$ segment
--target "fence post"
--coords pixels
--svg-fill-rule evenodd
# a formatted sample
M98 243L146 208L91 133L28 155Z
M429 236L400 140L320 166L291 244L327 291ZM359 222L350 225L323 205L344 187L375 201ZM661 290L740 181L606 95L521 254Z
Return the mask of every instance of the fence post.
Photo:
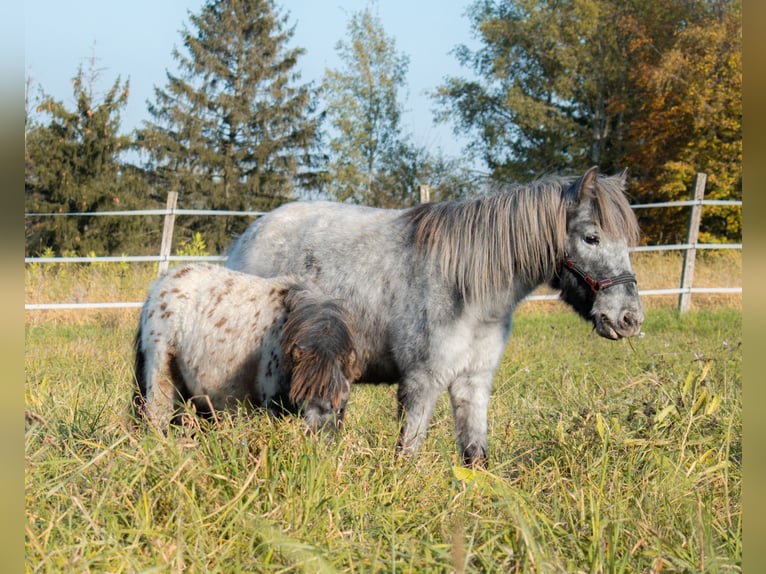
M420 203L430 203L430 186L423 184L419 185L420 195Z
M178 193L175 191L170 191L168 194L166 207L168 211L164 218L163 234L161 242L160 255L161 259L158 266L158 276L163 274L168 268L169 264L169 260L167 259L171 252L173 229L174 229L175 211L177 204Z
M679 297L679 306L678 311L682 314L689 311L691 303L691 292L689 291L693 284L693 279L696 255L696 245L698 241L699 229L701 218L702 204L701 202L704 196L706 181L706 173L697 173L695 182L694 199L695 203L692 205L689 223L687 242L691 247L687 248L684 253L683 263L680 288L683 290Z

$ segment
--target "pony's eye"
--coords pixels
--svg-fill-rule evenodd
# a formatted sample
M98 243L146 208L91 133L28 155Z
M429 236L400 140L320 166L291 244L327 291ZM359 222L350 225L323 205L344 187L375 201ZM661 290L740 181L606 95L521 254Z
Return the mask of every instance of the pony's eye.
M584 240L586 244L593 245L598 245L600 242L598 235L592 234L588 234L584 236Z

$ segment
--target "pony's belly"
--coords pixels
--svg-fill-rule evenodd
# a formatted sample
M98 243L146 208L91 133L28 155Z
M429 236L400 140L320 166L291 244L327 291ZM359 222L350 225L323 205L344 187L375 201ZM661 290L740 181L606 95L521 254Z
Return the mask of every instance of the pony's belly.
M192 398L199 397L195 402L201 402L213 407L214 410L229 410L235 407L237 403L248 400L256 405L260 404L262 392L257 383L261 353L258 351L246 354L243 358L236 354L228 354L219 349L219 356L214 359L196 355L179 357L179 366L187 391ZM226 348L231 351L233 343ZM251 348L258 348L254 343Z
M401 373L397 366L391 361L386 363L371 363L367 365L363 372L359 382L370 383L387 383L389 384L398 383L401 378Z

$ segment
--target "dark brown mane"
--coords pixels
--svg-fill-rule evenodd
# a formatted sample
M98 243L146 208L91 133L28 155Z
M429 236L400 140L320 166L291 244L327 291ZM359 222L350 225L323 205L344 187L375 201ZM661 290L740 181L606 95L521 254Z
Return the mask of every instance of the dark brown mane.
M280 341L283 354L291 371L291 380L289 399L295 405L317 398L330 401L334 409L338 407L342 401L345 379L352 381L359 377L353 343L353 339L346 312L335 300L319 296L300 285L296 285L288 291L286 298L288 317L282 330Z

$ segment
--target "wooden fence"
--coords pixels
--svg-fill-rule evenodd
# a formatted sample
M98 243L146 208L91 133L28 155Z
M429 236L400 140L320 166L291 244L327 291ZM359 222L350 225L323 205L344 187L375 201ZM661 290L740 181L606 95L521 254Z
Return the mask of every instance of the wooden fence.
M718 293L725 294L742 294L742 287L694 287L693 282L696 254L698 250L742 249L742 243L720 244L701 244L697 242L703 205L716 205L741 206L742 202L738 200L704 200L706 173L697 173L694 192L692 200L632 205L632 209L639 209L689 206L691 210L686 244L638 246L631 248L631 252L684 250L684 255L680 286L671 288L640 290L640 296L679 295L678 308L681 313L688 311L693 293L706 294ZM165 209L149 210L93 212L83 213L27 213L24 218L67 216L121 216L160 215L164 216L163 232L160 253L154 256L61 257L25 257L25 263L43 263L150 262L158 262L158 274L164 273L170 262L191 261L225 261L227 256L174 256L170 254L175 218L179 215L234 216L258 217L266 212L254 211L191 210L177 208L177 192L169 192ZM140 307L144 304L140 302L60 303L25 304L25 310L102 309ZM532 295L525 300L556 300L558 295ZM427 186L421 186L421 201L428 201L429 193Z

